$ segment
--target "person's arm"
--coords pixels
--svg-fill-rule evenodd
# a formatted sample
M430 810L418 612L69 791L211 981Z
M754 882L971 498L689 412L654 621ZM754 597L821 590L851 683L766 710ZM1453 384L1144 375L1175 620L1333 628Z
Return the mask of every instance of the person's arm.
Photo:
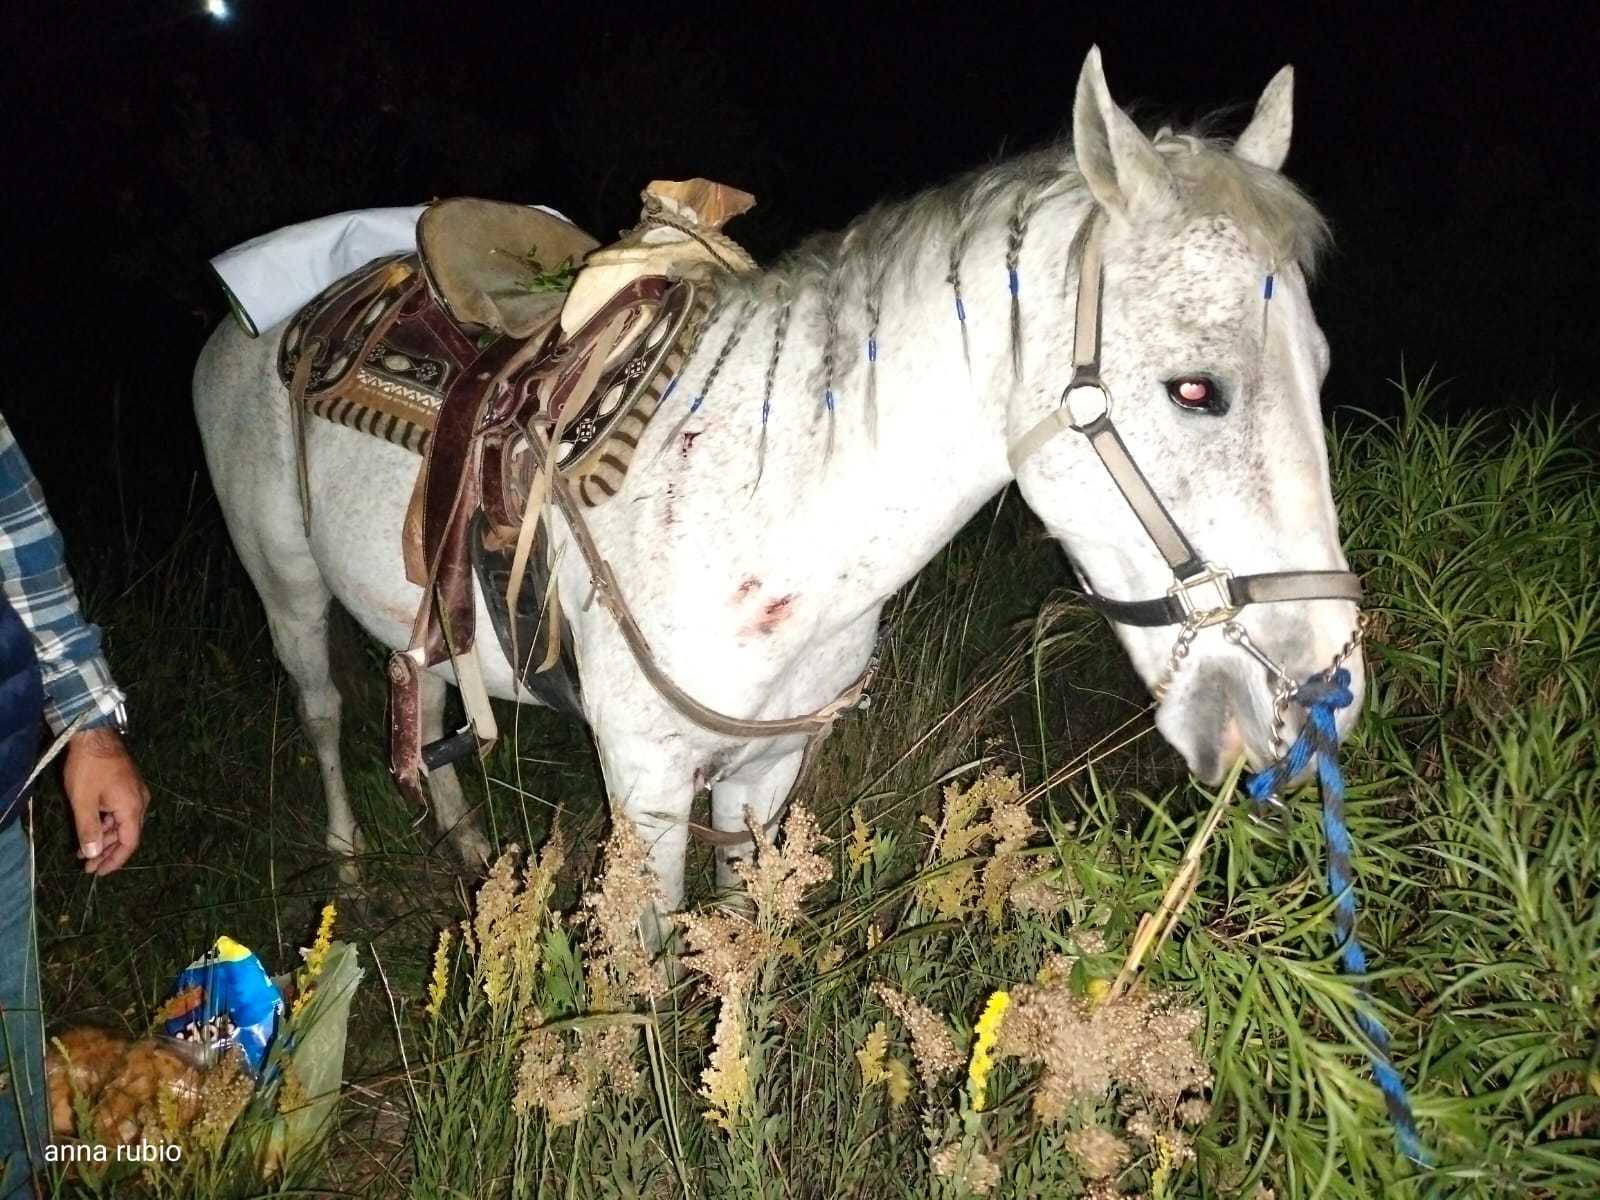
M70 575L65 566L61 536L49 514L36 478L4 419L0 415L0 587L33 636L46 696L45 719L57 735L79 723L67 744L63 775L86 871L105 875L124 864L138 845L149 793L120 735L124 699L101 652L100 629L84 620Z

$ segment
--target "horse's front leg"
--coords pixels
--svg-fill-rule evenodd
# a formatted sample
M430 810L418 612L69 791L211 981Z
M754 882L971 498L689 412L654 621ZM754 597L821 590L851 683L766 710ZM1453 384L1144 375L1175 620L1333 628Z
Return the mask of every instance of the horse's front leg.
M798 748L743 765L729 776L714 783L712 789L713 825L717 831L725 833L747 833L751 825L766 829L770 838L777 834L771 827L781 813L798 777L805 756L802 742ZM718 847L715 852L717 884L723 888L739 887L741 882L734 869L735 863L749 858L754 849L754 843Z
M697 782L694 759L682 750L680 736L619 735L596 729L601 762L614 819L630 820L644 843L647 866L658 884L659 900L645 905L640 914L640 932L647 950L653 955L670 945L673 928L671 914L682 907L690 815Z

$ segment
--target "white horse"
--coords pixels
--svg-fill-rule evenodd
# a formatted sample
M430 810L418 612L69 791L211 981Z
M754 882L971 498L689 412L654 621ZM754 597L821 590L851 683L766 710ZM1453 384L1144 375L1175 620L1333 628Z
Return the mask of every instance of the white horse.
M706 328L644 439L621 492L587 520L663 672L689 696L722 713L768 720L816 711L849 686L872 656L881 608L987 500L1013 481L1099 598L1140 675L1162 698L1156 725L1199 777L1215 782L1240 755L1264 765L1284 727L1282 673L1300 680L1343 656L1358 701L1340 714L1341 735L1356 718L1363 682L1355 587L1340 546L1318 397L1329 353L1308 301L1306 277L1325 234L1322 219L1279 171L1290 145L1292 77L1287 67L1265 89L1249 125L1232 145L1164 131L1148 138L1109 97L1097 50L1089 53L1075 93L1073 147L1029 154L873 212L761 273L725 280ZM386 647L406 647L421 594L405 577L398 531L420 462L406 450L320 419L308 423L312 529L303 532L288 398L275 373L278 335L252 340L228 325L212 336L195 373L196 408L213 481L235 545L263 600L278 656L293 679L327 794L330 850L348 857L363 847L340 772L338 696L330 679L325 620L333 597ZM692 797L709 784L714 826L731 832L779 812L801 769L805 735L740 737L708 731L652 686L604 605L591 603L592 575L558 520L556 582L581 665L582 700L613 806L643 834L668 912L680 904ZM429 779L439 821L469 861L490 851L451 771ZM478 638L491 695L523 699L493 637ZM424 689L424 737L439 737L448 671L441 668ZM1233 625L1205 622L1226 606ZM1155 597L1142 611L1113 603ZM718 878L732 879L724 848Z

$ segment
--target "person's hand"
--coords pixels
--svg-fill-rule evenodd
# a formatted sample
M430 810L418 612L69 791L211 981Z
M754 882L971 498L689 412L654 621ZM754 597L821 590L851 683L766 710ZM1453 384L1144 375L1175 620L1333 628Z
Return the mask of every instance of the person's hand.
M79 732L70 738L65 754L63 782L70 804L85 872L103 876L119 869L137 849L150 794L119 733L108 727Z

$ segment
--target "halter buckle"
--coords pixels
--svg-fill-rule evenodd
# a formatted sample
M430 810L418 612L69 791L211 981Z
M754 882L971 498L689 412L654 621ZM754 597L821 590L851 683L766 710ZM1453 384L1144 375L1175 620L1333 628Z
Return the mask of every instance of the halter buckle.
M1231 572L1208 562L1200 573L1177 581L1168 589L1168 596L1175 597L1182 608L1185 621L1198 617L1197 626L1204 627L1230 621L1242 610L1234 604L1229 585L1234 577Z

